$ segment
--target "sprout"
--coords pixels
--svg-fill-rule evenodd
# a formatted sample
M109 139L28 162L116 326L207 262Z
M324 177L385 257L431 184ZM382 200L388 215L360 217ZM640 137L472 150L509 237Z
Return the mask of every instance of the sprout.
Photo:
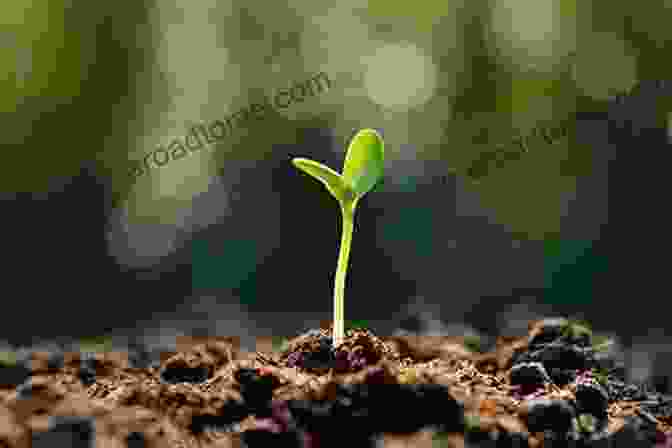
M332 196L338 200L341 209L342 221L342 236L335 279L334 296L334 311L333 344L335 348L342 343L344 336L344 289L347 266L354 224L354 214L358 201L380 181L383 175L384 167L384 153L382 137L373 129L365 129L359 131L351 141L347 151L342 175L315 161L303 158L292 158L293 165L323 183Z

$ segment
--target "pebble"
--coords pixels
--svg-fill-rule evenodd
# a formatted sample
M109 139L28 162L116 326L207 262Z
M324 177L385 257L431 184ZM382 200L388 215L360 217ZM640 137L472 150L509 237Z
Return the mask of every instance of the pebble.
M603 387L598 383L594 381L588 381L590 382L578 383L575 394L576 398L576 403L579 413L589 413L597 417L603 417L606 415L609 396Z
M567 433L572 427L572 420L575 416L574 409L566 402L562 400L534 399L524 404L521 415L526 421L529 432L542 432L546 430L562 434Z
M542 363L536 362L531 362L529 363L520 363L513 366L510 372L510 385L542 385L552 382Z

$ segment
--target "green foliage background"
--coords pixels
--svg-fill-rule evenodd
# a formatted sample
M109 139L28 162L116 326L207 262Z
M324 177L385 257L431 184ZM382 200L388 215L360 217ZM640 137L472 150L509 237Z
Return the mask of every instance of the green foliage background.
M217 13L203 15L203 21L182 19L206 8L153 1L93 2L82 0L27 0L0 4L0 110L3 116L0 192L44 192L56 181L69 178L90 163L112 185L117 206L129 207L132 219L156 222L175 220L176 211L185 206L205 177L236 159L260 160L269 157L273 145L291 145L301 139L301 130L311 126L331 126L344 151L350 132L365 123L386 128L386 158L393 162L409 157L401 147L412 143L418 152L411 157L439 164L446 173L455 173L517 238L544 241L546 281L550 301L590 301L592 276L607 269L607 261L594 255L588 241L563 241L560 236L564 197L575 190L577 178L592 175L595 156L591 147L577 143L571 134L558 145L533 147L523 158L494 170L478 184L468 182L465 171L480 155L516 135L528 135L541 123L558 123L577 111L604 110L609 96L632 87L638 79L670 79L671 10L664 1L628 2L561 0L521 3L513 17L505 18L503 1L436 0L421 2L317 2L305 0L217 2ZM229 138L196 163L196 175L186 175L179 162L135 186L128 174L129 164L150 150L139 137L157 124L179 95L192 98L198 89L207 89L205 97L226 98L226 102L195 103L174 112L175 134L184 134L190 123L202 119L193 112L209 106L208 120L220 117L320 70L334 79L334 87L325 95L305 101ZM425 103L399 111L374 102L376 82L366 83L368 73L363 50L406 41L422 51L436 68L435 91ZM218 253L208 251L198 242L194 246L195 288L240 287L241 291L254 290L253 283L246 282L257 263L255 246L234 240ZM390 240L412 238L420 257L432 252L432 215L426 210L407 210L386 231ZM195 36L212 24L212 51L193 46L158 48L169 29L160 28L164 23L182 23L184 36ZM400 58L383 67L390 97L410 81L407 71L417 68ZM544 5L554 9L546 31L536 13ZM172 67L160 66L164 51L183 54ZM228 70L210 83L197 76L223 66ZM656 113L661 122L668 120L669 98ZM525 47L517 54L513 39L525 35ZM523 63L526 52L547 56ZM158 9L167 16L156 19Z

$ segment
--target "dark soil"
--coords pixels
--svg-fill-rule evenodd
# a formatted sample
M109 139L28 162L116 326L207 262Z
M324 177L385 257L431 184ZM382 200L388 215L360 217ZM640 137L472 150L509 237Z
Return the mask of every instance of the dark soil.
M173 448L278 447L477 447L672 447L672 398L659 395L643 384L626 384L622 366L591 347L591 336L560 332L561 319L531 321L528 336L499 338L496 347L489 353L472 352L463 337L378 337L365 328L348 330L344 343L336 350L332 349L331 328L312 329L290 340L284 351L272 351L270 341L260 341L257 353L240 351L233 338L178 338L178 352L164 354L160 366L137 367L138 354L109 352L86 357L78 352L36 353L14 365L0 364L0 447L160 447Z

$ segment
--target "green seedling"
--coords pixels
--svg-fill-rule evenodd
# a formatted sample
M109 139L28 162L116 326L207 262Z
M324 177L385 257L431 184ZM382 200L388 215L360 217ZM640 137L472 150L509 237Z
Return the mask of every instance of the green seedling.
M382 137L373 129L363 129L358 132L351 141L347 151L342 174L336 172L330 168L315 161L303 158L293 158L292 162L294 166L321 182L339 203L342 217L342 236L335 278L334 297L334 312L333 341L334 347L340 346L344 338L344 290L347 267L354 225L354 214L358 201L382 179L384 170L384 148Z

